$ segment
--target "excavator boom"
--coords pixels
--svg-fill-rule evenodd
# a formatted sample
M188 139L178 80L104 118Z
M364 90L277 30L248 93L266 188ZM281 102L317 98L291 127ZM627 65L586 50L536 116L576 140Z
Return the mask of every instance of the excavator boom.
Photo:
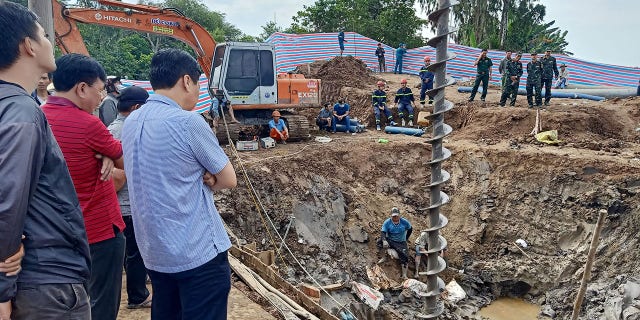
M55 0L52 0L56 41L56 45L65 53L79 53L89 55L81 35L77 27L77 22L107 26L154 34L171 37L180 40L193 48L203 72L209 77L212 64L212 57L216 44L208 31L194 21L179 14L172 10L158 8L150 6L130 4L118 1L100 0L100 4L124 8L124 11L89 8L67 8Z

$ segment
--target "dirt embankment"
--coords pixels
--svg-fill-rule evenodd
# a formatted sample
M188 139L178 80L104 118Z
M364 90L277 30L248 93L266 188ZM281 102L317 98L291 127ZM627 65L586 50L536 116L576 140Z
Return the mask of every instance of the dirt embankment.
M499 108L496 103L466 103L466 96L450 88L446 94L457 106L444 118L454 129L453 134L445 139L445 146L453 151L453 157L442 164L453 178L443 187L453 200L441 210L449 218L449 225L441 230L449 243L448 264L456 269L465 269L462 274L449 270L441 274L446 282L456 278L472 297L457 306L448 305L446 319L457 319L471 315L479 306L499 296L520 296L543 306L543 311L562 319L570 314L598 211L604 209L608 212L583 313L585 319L598 319L615 312L620 298L617 288L640 278L639 237L640 229L640 134L636 129L640 120L640 98L605 102L555 99L547 110L541 111L543 130L558 130L561 143L555 147L536 142L530 134L536 115L520 96L516 108ZM310 282L303 268L323 285L350 280L367 282L365 269L376 261L375 239L391 208L397 205L418 231L428 227L425 208L429 206L429 170L430 146L424 138L390 135L373 131L353 136L345 134L329 135L334 140L325 144L312 142L280 145L276 148L241 154L235 165L243 163L264 207L282 235L294 216L293 224L286 241L302 263L299 267L287 253L277 263L284 277L293 283ZM278 248L267 231L267 224L258 212L245 182L241 181L238 189L220 194L217 203L224 218L245 241L257 243L264 250ZM334 95L347 96L357 117L365 120L372 112L368 98L377 78L371 74L365 86L344 86L355 83L339 78L340 90ZM396 316L411 317L420 310L421 302L401 303L396 292L385 292L384 309L396 310ZM399 279L399 268L395 262L387 262L382 266L392 278ZM529 245L524 256L514 245L515 239L524 239ZM393 91L401 76L383 74ZM354 298L344 291L334 297L343 304ZM319 74L327 62L310 65L311 74ZM487 101L498 101L499 90L492 88ZM377 143L380 137L390 140L388 144ZM630 303L619 305L630 310Z

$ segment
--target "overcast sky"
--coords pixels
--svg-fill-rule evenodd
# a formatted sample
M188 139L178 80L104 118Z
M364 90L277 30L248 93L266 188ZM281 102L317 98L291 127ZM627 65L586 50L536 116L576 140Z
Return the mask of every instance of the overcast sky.
M547 9L546 21L556 20L555 25L568 32L567 39L569 43L568 51L573 52L576 57L596 62L628 66L640 67L640 42L637 35L640 30L640 0L539 0ZM279 25L285 27L291 25L291 18L306 5L314 4L314 0L271 0L249 1L227 0L203 0L209 8L226 14L227 20L245 33L254 36L261 33L261 27L270 21L275 19Z

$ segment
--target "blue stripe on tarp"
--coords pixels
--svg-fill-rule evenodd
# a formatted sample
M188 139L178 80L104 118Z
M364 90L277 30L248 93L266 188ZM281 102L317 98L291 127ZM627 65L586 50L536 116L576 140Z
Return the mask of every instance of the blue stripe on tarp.
M265 41L274 44L276 51L277 71L282 72L292 71L296 66L319 60L326 60L334 58L339 52L337 33L295 34L274 33ZM640 69L636 68L591 62L563 55L555 54L558 65L566 63L569 73L569 83L585 85L637 87L640 77ZM449 61L447 65L448 73L453 77L459 79L476 77L476 70L473 64L480 53L481 49L449 43L449 51L457 55L456 59ZM353 32L345 32L345 55L351 55L363 61L372 70L377 70L378 63L374 53L378 42ZM423 63L424 56L429 55L435 61L435 49L427 46L408 50L403 62L403 72L417 75L419 70ZM501 51L490 50L487 55L493 60L492 77L491 83L498 85L500 81L498 66L505 53ZM392 71L395 63L395 49L383 44L386 59L387 71ZM524 72L522 86L526 77L526 65L530 60L530 54L525 54L522 59ZM539 53L540 58L544 53Z
M275 46L277 72L284 72L291 71L301 64L311 63L318 60L329 60L337 56L339 49L336 33L296 34L274 33L265 41ZM565 63L569 71L569 84L627 87L637 87L640 76L640 69L636 68L591 62L563 55L555 55L558 65ZM473 64L480 53L481 49L449 43L449 51L454 53L458 56L447 63L448 74L457 79L474 78L476 74L476 70ZM353 32L345 32L345 48L344 55L351 55L361 60L372 70L378 70L378 58L374 55L378 42ZM408 50L403 61L403 72L416 75L423 64L423 58L429 54L435 62L435 49L426 46ZM199 100L194 111L201 113L208 109L211 102L208 92L208 82L204 74L199 78L200 90ZM488 55L493 61L491 84L500 85L500 75L498 71L498 66L505 53L501 51L489 50ZM384 44L387 71L392 71L395 63L395 48ZM121 80L124 86L138 85L153 94L149 81L126 80ZM524 87L526 80L526 65L530 60L530 54L524 54L522 58L524 72L520 87Z

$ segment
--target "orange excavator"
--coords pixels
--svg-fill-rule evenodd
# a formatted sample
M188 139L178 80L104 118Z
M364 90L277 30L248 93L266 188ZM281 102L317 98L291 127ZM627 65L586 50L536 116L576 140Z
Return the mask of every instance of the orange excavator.
M300 140L309 136L309 123L304 116L295 115L282 109L293 109L320 106L321 84L319 79L306 79L301 75L276 72L275 47L267 43L252 43L230 42L217 44L205 28L194 21L184 16L179 10L138 4L132 4L111 0L97 0L101 5L122 9L117 10L94 8L68 8L56 0L52 0L56 44L64 54L73 53L89 54L76 23L93 24L125 29L175 38L187 44L194 50L198 62L209 80L209 92L211 96L224 97L232 105L236 118L241 123L228 126L232 139L236 140L243 125L262 127L260 135L264 135L272 110L281 109L289 130L291 140ZM228 139L218 133L218 137L222 142Z

